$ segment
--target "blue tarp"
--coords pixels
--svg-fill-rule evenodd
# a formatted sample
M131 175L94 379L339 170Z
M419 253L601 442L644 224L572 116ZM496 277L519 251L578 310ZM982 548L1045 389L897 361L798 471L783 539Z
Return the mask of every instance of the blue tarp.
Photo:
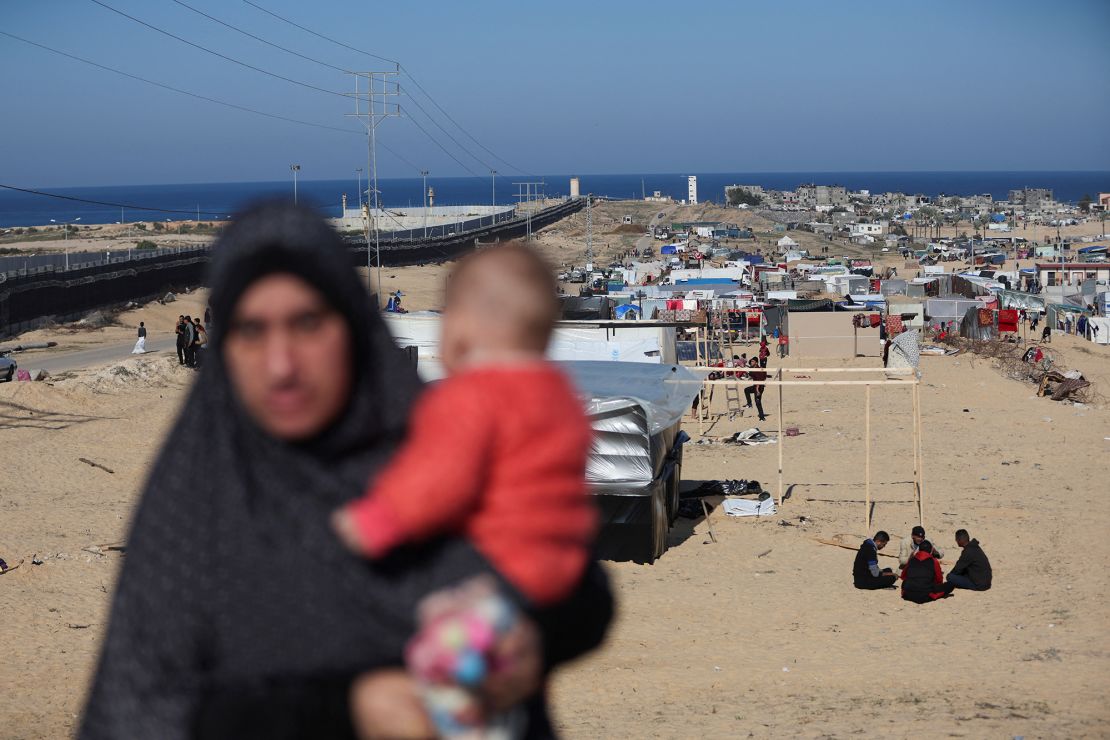
M630 304L622 305L616 307L613 312L616 318L621 319L634 320L639 318L641 314L641 310L638 306Z
M997 223L1002 223L1006 221L1005 215L1001 214L992 214L991 218L992 222Z
M660 252L662 254L677 254L677 249L675 245L665 245L661 247Z

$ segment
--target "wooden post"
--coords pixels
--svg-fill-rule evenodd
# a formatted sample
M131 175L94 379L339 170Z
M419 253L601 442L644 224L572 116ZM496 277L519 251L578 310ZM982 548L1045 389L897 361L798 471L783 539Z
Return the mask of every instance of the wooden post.
M778 505L782 507L784 495L783 480L783 390L782 385L778 385ZM778 380L782 381L782 368L777 371Z
M865 386L865 504L866 508L865 515L865 533L870 534L871 530L871 505L870 482L870 452L871 446L870 423L871 391L871 385Z
M914 386L917 397L918 456L920 464L919 469L919 492L918 496L919 518L919 524L924 527L924 495L925 487L923 453L922 415L920 395L920 384Z
M918 409L917 400L917 388L916 384L911 387L911 443L913 455L913 479L914 503L918 505L920 492L919 483L919 475L920 465L918 443L917 413Z

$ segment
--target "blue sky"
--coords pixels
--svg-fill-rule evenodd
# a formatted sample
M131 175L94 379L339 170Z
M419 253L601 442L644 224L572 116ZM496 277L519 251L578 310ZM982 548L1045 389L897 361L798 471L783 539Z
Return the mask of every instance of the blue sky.
M696 3L612 1L586 3L456 2L299 2L295 0L254 0L260 5L319 32L401 63L463 127L503 160L529 173L603 173L683 171L1110 170L1110 42L1110 3L1104 0L1044 2L935 0L931 3L702 0ZM0 99L4 100L0 147L0 182L30 187L287 179L289 162L300 162L304 179L344 179L365 161L365 136L303 127L216 106L104 72L0 36ZM354 130L349 101L267 77L172 40L86 0L7 0L0 5L0 30L160 82L275 114ZM247 63L332 91L350 91L351 78L246 38L168 0L102 0L117 9ZM382 177L414 177L421 166L440 176L469 174L415 127L418 122L475 173L515 172L470 141L417 92L414 96L477 160L459 148L404 97L408 118L383 120L379 139L411 164L381 151L379 173ZM386 70L390 66L300 31L239 0L184 0L200 10L280 45L345 69Z

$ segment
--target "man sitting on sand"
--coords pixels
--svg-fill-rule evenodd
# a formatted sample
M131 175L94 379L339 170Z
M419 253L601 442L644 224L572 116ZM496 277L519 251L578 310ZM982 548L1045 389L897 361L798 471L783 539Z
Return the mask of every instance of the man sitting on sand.
M957 588L981 591L990 590L992 583L992 570L989 560L976 539L971 539L966 529L959 529L955 534L956 543L963 551L955 566L951 570L947 577L947 582Z
M914 555L903 569L900 576L903 581L901 599L919 604L924 604L947 597L955 588L954 584L944 582L939 562L934 556L931 543L927 540L923 540Z
M878 531L872 539L865 540L857 553L853 567L853 575L854 585L857 589L874 590L889 588L895 584L897 577L890 568L880 569L878 563L878 551L884 548L889 541L889 535L884 531Z
M910 560L917 552L921 544L926 538L926 534L924 528L919 525L913 527L911 531L911 537L908 539L903 538L900 543L898 557L899 565L904 568ZM938 560L943 558L943 552L934 545L932 553Z

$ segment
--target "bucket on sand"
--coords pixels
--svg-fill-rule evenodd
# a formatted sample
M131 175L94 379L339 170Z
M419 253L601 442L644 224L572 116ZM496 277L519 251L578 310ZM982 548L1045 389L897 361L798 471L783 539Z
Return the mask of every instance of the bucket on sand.
M800 435L799 427L787 427L785 430L785 436L790 437L795 437Z

